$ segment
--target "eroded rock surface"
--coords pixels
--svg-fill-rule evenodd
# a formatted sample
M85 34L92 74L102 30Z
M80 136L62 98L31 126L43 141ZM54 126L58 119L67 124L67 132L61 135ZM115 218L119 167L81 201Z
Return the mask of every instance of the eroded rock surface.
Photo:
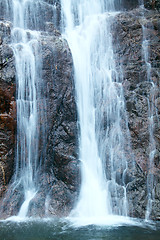
M127 191L129 202L129 207L130 215L137 217L145 217L147 205L147 178L150 182L150 173L154 175L155 199L151 214L152 219L159 219L160 215L158 195L157 192L159 192L158 188L160 180L160 127L159 122L160 118L159 111L159 100L160 90L159 86L160 72L160 40L159 36L160 30L159 26L160 14L156 11L143 10L142 8L138 8L132 11L119 14L116 18L113 25L113 43L115 46L115 54L117 61L117 71L122 74L123 71L123 79L124 95L126 103L126 108L128 116L128 126L130 131L132 148L134 155L134 159L136 168L128 171L127 175L132 176L130 181L127 186ZM148 79L148 67L145 62L143 48L144 31L142 26L145 26L145 37L148 42L148 62L151 66L150 79ZM151 141L150 124L150 120L149 116L151 109L150 110L151 105L153 109L153 138ZM154 139L155 145L155 150L152 170L149 161L152 150L152 143Z
M53 30L48 33L45 37L42 33L41 39L42 67L43 91L41 95L45 100L45 114L44 118L46 121L46 140L46 158L44 164L44 171L48 177L48 200L50 203L48 209L48 214L64 215L70 211L75 199L75 194L78 188L80 182L79 179L78 154L78 145L77 122L77 113L75 101L75 94L73 78L73 65L71 53L67 43L58 32Z
M8 43L10 40L10 23L5 21L0 23L0 197L2 197L13 174L14 156L15 158L16 134L16 89L15 74L14 59L13 52Z

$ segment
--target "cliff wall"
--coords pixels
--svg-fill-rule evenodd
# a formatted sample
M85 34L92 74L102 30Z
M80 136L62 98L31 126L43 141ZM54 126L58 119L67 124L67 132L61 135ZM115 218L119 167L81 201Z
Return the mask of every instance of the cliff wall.
M160 118L159 103L160 89L159 85L160 75L160 27L159 23L160 19L160 14L157 9L159 3L157 0L153 6L152 1L146 1L145 6L150 9L137 8L127 12L117 15L113 24L113 40L116 62L117 71L122 75L122 82L124 90L124 96L126 104L126 109L128 117L128 125L131 137L131 145L136 165L134 167L129 164L128 172L126 176L127 194L129 201L129 207L130 215L144 218L146 213L147 205L148 192L154 190L155 198L152 203L151 218L155 219L159 219L160 215L160 204L159 200L160 184L160 127L159 122ZM144 48L144 40L147 40L147 48ZM150 161L152 157L151 154L155 155L154 156L151 164ZM147 64L144 55L147 54ZM151 110L153 115L151 120ZM155 144L153 152L153 142Z

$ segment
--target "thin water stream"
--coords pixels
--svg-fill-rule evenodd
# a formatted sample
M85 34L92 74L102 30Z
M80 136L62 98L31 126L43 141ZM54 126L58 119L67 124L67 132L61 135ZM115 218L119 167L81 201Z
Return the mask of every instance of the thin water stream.
M15 166L15 173L13 181L9 191L10 197L11 199L14 192L19 191L24 201L19 210L18 217L24 219L27 215L30 202L34 197L37 191L38 172L40 167L38 161L38 146L39 142L38 121L37 92L37 82L40 77L40 62L38 58L39 46L39 33L36 31L30 30L31 27L35 28L36 22L32 15L36 3L34 1L22 0L13 0L9 2L5 0L5 6L8 12L9 11L13 24L11 35L11 48L13 49L15 60L17 90L17 101L16 99L17 107L17 148Z
M142 11L142 32L143 36L142 45L142 59L145 63L146 73L146 81L151 84L150 96L148 96L148 118L149 144L148 148L149 150L148 165L147 184L147 204L145 218L147 221L151 218L150 217L152 210L152 205L155 199L155 190L154 169L154 159L156 152L156 144L154 136L155 118L156 116L157 118L157 108L155 104L156 87L152 79L151 75L152 67L150 61L150 54L149 50L150 40L150 36L149 31L147 25L147 20L144 15L145 10L144 6L144 2L145 1L141 0L139 1Z
M28 209L31 199L35 196L36 192L36 182L38 167L38 134L37 127L38 123L37 114L37 97L36 80L38 77L37 61L36 56L36 52L38 52L38 32L31 31L27 30L29 22L25 14L26 10L29 6L27 1L24 0L22 1L13 0L13 19L12 42L12 47L14 51L16 66L18 96L17 97L17 124L18 128L17 141L17 156L16 165L15 182L19 182L19 184L22 184L24 191L24 201L17 216L23 218L27 216Z

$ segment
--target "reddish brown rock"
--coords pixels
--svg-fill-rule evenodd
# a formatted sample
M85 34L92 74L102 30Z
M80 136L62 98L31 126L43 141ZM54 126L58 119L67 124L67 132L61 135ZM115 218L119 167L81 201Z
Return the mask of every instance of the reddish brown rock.
M15 155L16 129L16 102L15 95L16 93L15 76L14 59L12 50L7 43L10 37L10 26L8 22L1 22L0 25L1 25L0 38L1 39L0 46L0 197L2 197L13 174L14 159Z

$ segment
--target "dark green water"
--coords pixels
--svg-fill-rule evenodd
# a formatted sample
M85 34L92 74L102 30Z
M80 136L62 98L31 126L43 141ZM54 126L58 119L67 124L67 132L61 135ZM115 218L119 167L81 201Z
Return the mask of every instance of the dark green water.
M99 226L95 226L73 227L69 225L69 224L65 222L55 221L30 221L28 222L0 222L0 240L160 240L160 224L156 223L148 224L144 224L141 222L135 226L105 226L101 227Z

